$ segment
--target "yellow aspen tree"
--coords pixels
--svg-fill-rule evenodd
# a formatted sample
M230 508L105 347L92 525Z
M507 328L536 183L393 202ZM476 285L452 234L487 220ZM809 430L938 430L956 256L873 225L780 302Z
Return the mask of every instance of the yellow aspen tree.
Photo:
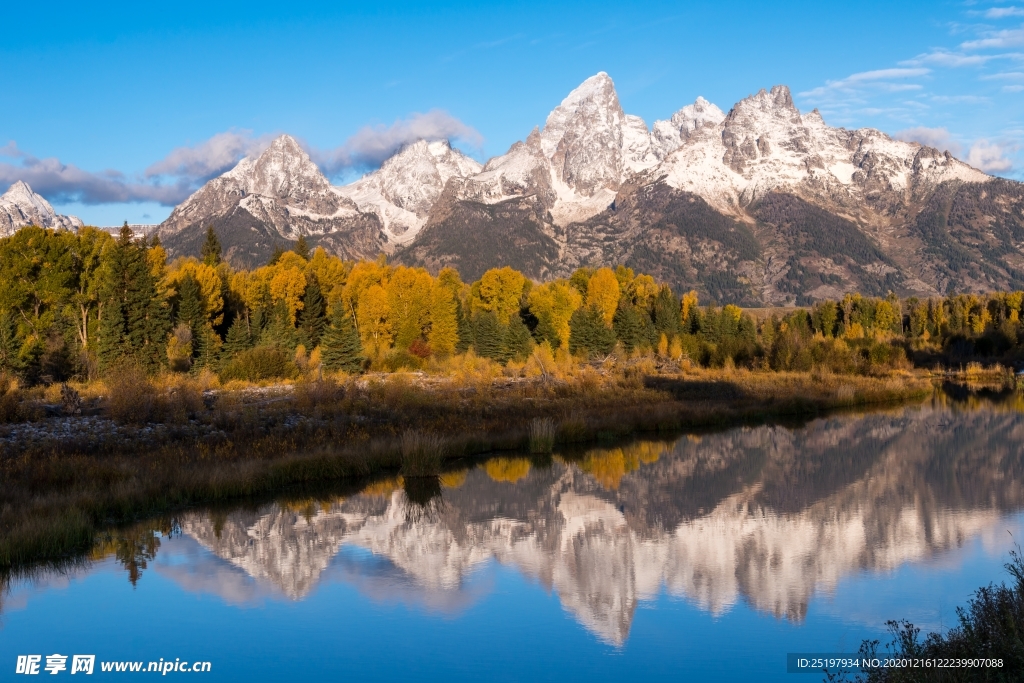
M199 261L193 257L175 259L164 278L170 290L177 291L180 283L184 278L190 276L198 283L203 300L209 323L213 326L220 325L223 321L223 280L218 269Z
M393 270L385 287L388 297L391 326L394 333L394 344L400 348L407 348L412 342L421 337L428 322L430 295L433 283L432 278L424 269L399 266Z
M501 324L507 324L513 315L518 313L523 292L526 282L526 276L507 266L502 268L489 270L472 286L471 297L471 306L474 311L487 311L494 312Z
M359 331L364 347L373 355L378 355L389 348L393 337L387 291L379 284L373 284L360 296L357 306L357 320Z
M614 272L609 268L602 268L597 270L591 278L588 284L586 303L588 307L593 306L599 310L606 325L610 326L615 314L621 294L618 280Z
M454 353L459 340L458 332L457 308L455 295L450 287L444 285L440 280L433 283L430 292L429 315L429 324L430 328L428 338L429 346L434 354L443 357L449 356Z
M533 287L528 296L528 304L532 313L536 316L543 329L551 331L557 338L556 344L557 348L568 348L570 330L569 321L576 310L582 305L583 297L579 292L566 281L556 281Z
M373 285L383 285L387 278L388 272L387 266L377 261L360 261L354 265L349 274L342 293L342 302L348 312L355 315L362 295Z
M681 303L681 323L685 326L689 318L691 313L698 306L698 296L696 291L692 290L683 295Z
M649 310L660 289L657 283L651 275L642 274L635 277L629 286L629 295L635 306L644 310Z
M283 301L287 308L292 325L296 323L297 312L303 308L302 298L305 292L306 284L306 279L303 269L293 266L282 266L283 259L273 267L274 273L269 282L270 294L275 303Z
M327 315L333 314L334 306L341 302L349 270L349 266L336 256L330 255L321 247L317 247L310 259L306 271L316 276L327 304Z

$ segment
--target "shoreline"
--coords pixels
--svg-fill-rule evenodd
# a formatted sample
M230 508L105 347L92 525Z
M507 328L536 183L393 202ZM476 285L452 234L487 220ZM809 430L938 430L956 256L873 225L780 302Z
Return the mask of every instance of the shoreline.
M89 550L101 530L198 505L269 496L287 489L361 480L403 472L403 438L410 433L437 436L439 462L502 452L529 453L531 423L547 418L554 426L550 448L620 440L644 433L679 434L694 430L715 430L755 423L802 421L851 409L907 404L927 399L936 389L928 376L869 377L735 371L704 371L683 375L618 375L554 383L542 380L512 383L439 381L423 387L409 377L339 384L332 381L295 386L283 396L246 401L233 392L223 392L203 418L165 426L165 434L192 434L189 427L200 423L218 434L155 445L152 435L160 432L151 425L141 454L138 443L121 441L115 450L68 438L0 457L0 574L39 564L66 561Z

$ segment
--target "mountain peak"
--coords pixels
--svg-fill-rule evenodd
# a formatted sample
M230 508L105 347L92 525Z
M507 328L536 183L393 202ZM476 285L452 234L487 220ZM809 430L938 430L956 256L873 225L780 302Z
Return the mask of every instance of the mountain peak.
M41 227L73 229L83 226L82 221L74 216L57 215L51 204L40 195L34 192L26 182L18 180L9 187L0 198L0 237L12 234L19 228L29 225L37 225Z

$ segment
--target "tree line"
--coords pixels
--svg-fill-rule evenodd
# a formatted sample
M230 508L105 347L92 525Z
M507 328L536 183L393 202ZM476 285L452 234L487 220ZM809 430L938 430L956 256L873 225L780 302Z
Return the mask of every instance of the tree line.
M431 362L470 352L501 364L523 362L536 351L588 360L614 355L647 354L672 361L712 366L741 366L778 370L805 370L826 366L837 372L866 372L924 363L990 358L1013 362L1023 357L1024 337L1020 319L1023 293L965 294L931 299L849 296L771 315L755 315L734 305L700 305L695 292L680 293L624 266L578 269L571 277L537 284L510 267L491 269L475 282L464 283L455 269L443 268L435 277L422 268L389 265L385 260L346 262L319 249L310 251L303 239L290 251L277 250L266 266L238 271L223 260L216 232L210 227L200 258L184 257L169 261L157 237L137 237L126 224L117 236L90 227L74 232L27 227L0 241L0 371L16 374L31 382L98 377L131 363L152 373L213 371L225 379L257 380L293 376L309 368L349 372L425 367Z

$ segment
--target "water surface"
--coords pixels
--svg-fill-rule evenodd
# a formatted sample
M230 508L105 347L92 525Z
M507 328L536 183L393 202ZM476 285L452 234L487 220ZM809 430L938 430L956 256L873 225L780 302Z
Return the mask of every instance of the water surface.
M40 571L10 582L0 600L0 670L5 681L20 654L94 654L98 660L209 660L213 666L203 681L422 680L456 681L793 680L785 671L786 652L854 652L863 638L884 638L887 619L908 618L927 630L947 628L975 587L1003 579L1008 552L1024 532L1024 415L989 407L965 411L938 404L873 414L830 417L796 428L760 425L668 441L644 441L540 459L506 457L467 464L434 484L384 479L353 495L300 498L214 511L196 510L111 534L81 566L61 573Z

